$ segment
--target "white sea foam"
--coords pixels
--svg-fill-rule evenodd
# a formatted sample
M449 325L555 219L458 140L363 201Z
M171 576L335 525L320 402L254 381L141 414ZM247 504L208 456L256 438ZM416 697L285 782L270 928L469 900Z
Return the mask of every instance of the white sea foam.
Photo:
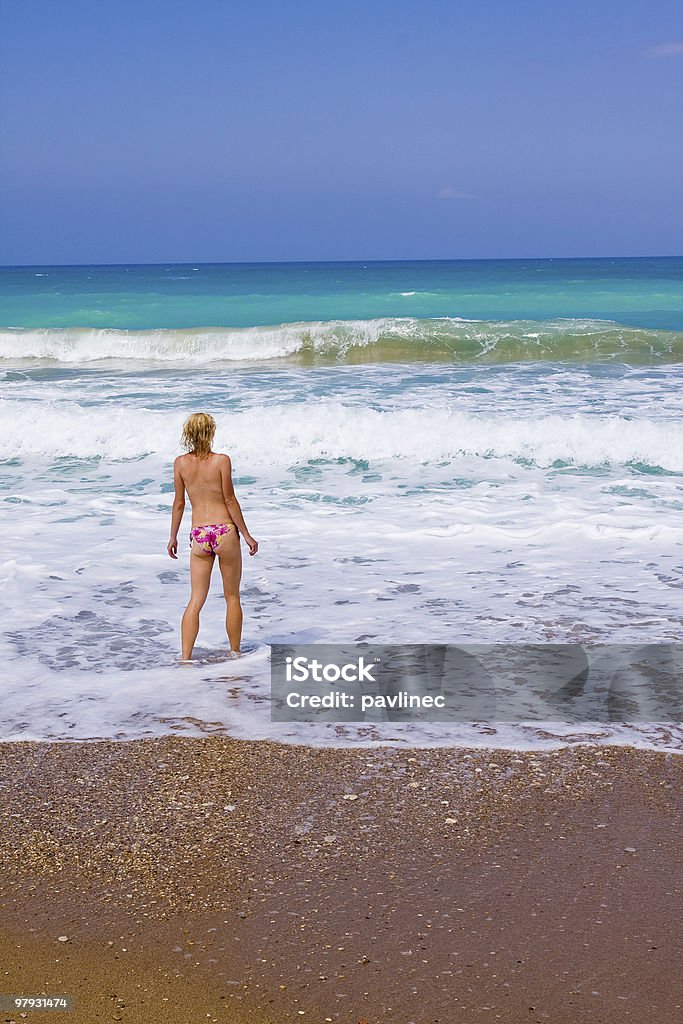
M218 415L217 444L228 447L242 460L252 465L282 467L314 461L343 459L377 461L403 459L420 463L462 460L467 457L520 460L543 468L560 463L578 467L620 466L634 464L683 473L683 424L677 421L660 422L645 417L634 420L618 416L578 415L513 416L483 413L474 415L442 408L383 410L326 400L251 407L247 410ZM121 406L84 406L66 401L53 403L0 399L0 459L28 456L126 459L175 450L183 419L182 411L165 412Z
M95 473L81 466L31 467L36 479L23 476L20 505L4 505L3 531L12 540L0 569L4 637L0 651L13 684L0 691L0 739L131 737L183 732L191 736L209 733L327 744L363 744L389 741L409 745L462 744L537 748L584 742L625 743L683 751L681 727L603 724L569 727L561 723L393 724L376 720L362 724L283 725L270 722L268 644L278 640L307 643L370 640L381 642L532 642L673 640L681 629L681 528L657 521L656 502L609 507L602 502L604 481L564 483L561 493L542 490L543 472L519 468L516 479L504 471L449 494L437 488L410 494L400 491L407 478L363 486L338 468L308 482L266 480L237 488L248 522L262 544L258 557L245 560L243 588L247 656L234 662L228 657L224 632L224 606L217 581L203 612L197 664L188 670L176 664L178 620L189 592L185 529L181 535L181 558L175 563L166 554L170 494L159 491L170 479L170 468L149 460L104 465ZM346 503L367 490L365 505Z
M258 361L287 357L309 348L313 351L343 352L351 346L367 346L376 343L392 321L376 320L370 321L299 323L236 329L225 328L133 330L83 328L23 329L0 329L0 359L47 359L70 363L84 363L106 359L185 362L226 361Z

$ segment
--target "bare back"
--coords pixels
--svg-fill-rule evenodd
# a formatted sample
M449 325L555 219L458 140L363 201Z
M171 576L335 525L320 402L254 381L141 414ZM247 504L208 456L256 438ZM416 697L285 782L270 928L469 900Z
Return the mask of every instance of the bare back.
M206 459L201 459L191 453L179 457L177 464L183 483L192 507L192 527L220 523L232 523L232 518L227 507L223 480L230 461L226 455L212 452Z

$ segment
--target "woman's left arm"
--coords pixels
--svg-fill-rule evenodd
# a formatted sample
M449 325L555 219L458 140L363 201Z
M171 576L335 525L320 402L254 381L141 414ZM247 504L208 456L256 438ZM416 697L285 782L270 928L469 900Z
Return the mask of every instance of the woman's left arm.
M177 538L185 507L185 489L184 482L180 473L179 462L180 456L174 461L174 486L175 490L172 511L171 532L167 550L171 558L177 559L178 543Z

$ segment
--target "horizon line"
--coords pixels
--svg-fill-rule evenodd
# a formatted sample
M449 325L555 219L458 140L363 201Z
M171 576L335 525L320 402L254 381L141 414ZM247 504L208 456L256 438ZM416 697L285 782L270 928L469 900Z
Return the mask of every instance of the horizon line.
M37 267L84 268L107 267L113 268L120 267L207 266L310 265L335 265L344 264L359 265L397 263L448 263L483 262L548 261L603 260L677 259L683 258L683 254L662 254L652 255L643 254L626 256L609 255L603 256L529 256L507 257L467 257L404 259L367 259L303 260L226 260L210 261L200 260L125 262L46 263L34 263L0 264L0 270L27 269Z

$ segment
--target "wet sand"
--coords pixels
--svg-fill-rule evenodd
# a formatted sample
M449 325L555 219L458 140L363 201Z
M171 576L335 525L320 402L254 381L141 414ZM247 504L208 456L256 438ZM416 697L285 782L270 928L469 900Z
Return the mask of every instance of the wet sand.
M72 995L77 1008L50 1018L80 1024L103 1021L279 1024L287 1021L418 1024L488 1021L564 1024L672 1023L681 1019L681 805L683 758L627 748L580 747L538 754L479 750L318 749L229 739L168 739L80 744L14 743L0 745L0 906L0 993ZM6 1011L0 1022L46 1019L44 1014Z

